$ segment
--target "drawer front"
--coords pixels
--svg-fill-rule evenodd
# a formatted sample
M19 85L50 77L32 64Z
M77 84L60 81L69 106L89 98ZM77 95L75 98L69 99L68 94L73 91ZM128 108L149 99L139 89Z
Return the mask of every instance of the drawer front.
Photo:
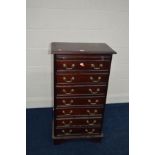
M57 83L64 84L80 84L84 83L85 84L87 83L90 84L88 83L93 84L97 84L106 83L108 80L109 74L107 73L102 74L84 73L82 74L81 72L80 74L76 73L77 74L57 74L56 78L57 82Z
M91 107L85 108L80 107L78 108L66 108L56 109L55 112L57 117L65 117L80 116L95 116L93 117L97 116L101 116L103 112L103 108L95 107L97 108L89 108Z
M68 55L70 54L66 55L60 54L62 55L56 55L56 60L94 60L107 61L111 61L112 56L107 54L101 55L97 55L91 54L87 55L89 54L75 55Z
M92 61L85 60L81 61L83 60L76 60L78 61L72 60L64 60L60 61L60 60L56 62L57 71L58 70L108 70L109 72L111 62L109 61L97 61L99 60L95 61L94 59L94 61L90 60Z
M68 55L61 54L59 55L55 55L56 60L55 61L55 99L54 114L55 118L54 127L54 132L55 136L59 137L72 136L86 136L100 135L102 126L102 120L104 109L106 99L107 87L109 76L111 61L112 56L107 54L108 55L97 55L93 54L83 55L72 55L68 54Z
M92 86L94 85L89 86L85 85L87 86L78 86L80 87L76 86L57 86L56 88L57 92L57 96L77 95L104 95L106 94L107 86L103 85L104 86L98 85L100 86Z
M58 136L67 136L82 135L88 135L86 136L92 135L101 134L101 129L99 128L72 128L68 129L64 128L65 129L56 129L55 131L55 135Z
M101 126L102 119L100 118L86 118L88 119L84 118L86 119L79 118L77 119L57 119L56 122L56 126L59 127L66 127L81 126L91 126L89 127L97 126Z
M101 133L101 129L99 128L68 128L70 129L63 128L65 129L55 129L55 135L58 136L65 136L80 135L89 135L87 136L92 135L100 134Z
M63 107L64 105L64 107L69 106L101 106L105 103L106 97L96 97L98 96L94 97L86 96L88 97L80 97L82 96L78 97L74 98L76 97L57 97L56 101L57 105L55 106L59 107Z

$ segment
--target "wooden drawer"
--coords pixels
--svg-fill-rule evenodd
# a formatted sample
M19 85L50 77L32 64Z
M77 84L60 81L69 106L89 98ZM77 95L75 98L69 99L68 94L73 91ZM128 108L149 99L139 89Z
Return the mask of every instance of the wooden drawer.
M87 136L91 135L100 134L101 132L101 128L91 128L87 127L89 128L73 128L65 129L67 128L61 129L55 129L55 136L65 136L80 135L89 135Z
M96 126L100 126L101 128L102 119L100 118L91 118L87 117L89 118L83 118L69 119L70 118L62 119L56 119L56 123L55 121L57 127L66 127L81 126L91 126L89 127Z
M108 54L100 55L88 54L90 55L86 54L78 55L79 54L75 55L68 55L70 54L66 55L60 54L62 55L56 55L56 60L98 60L107 61L111 61L112 56Z
M107 83L109 75L109 73L96 74L90 73L71 73L69 74L57 74L56 78L57 82L57 83L62 84L87 84L85 83L90 84L88 83L92 84L96 84Z
M68 70L66 71L71 70L105 70L109 71L111 62L110 61L106 61L92 60L91 61L87 60L82 60L84 61L80 60L59 60L56 62L56 66L57 70Z
M77 85L71 86L64 86L58 85L56 86L57 96L58 96L79 95L103 95L105 96L107 88L107 86L105 85L83 85L75 86Z
M64 107L68 106L66 107L73 106L103 106L104 102L105 104L106 97L102 96L97 97L99 96L94 97L90 96L80 96L78 97L57 97L56 100L56 106L59 107Z
M97 116L101 116L103 112L103 108L95 107L91 108L93 107L87 107L89 108L85 107L86 108L82 107L78 107L80 108L60 108L62 109L57 108L55 111L56 116L59 117L65 117L80 116L95 116L93 117Z

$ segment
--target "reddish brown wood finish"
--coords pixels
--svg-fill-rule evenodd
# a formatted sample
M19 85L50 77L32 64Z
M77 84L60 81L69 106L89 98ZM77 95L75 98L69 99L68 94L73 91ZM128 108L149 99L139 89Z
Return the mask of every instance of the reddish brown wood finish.
M116 54L116 52L109 46L105 43L79 43L63 42L53 42L52 45L52 53L55 54L82 54L80 55L87 54L96 54L94 55L103 54Z
M79 84L97 84L106 83L108 79L109 75L108 73L78 73L80 74L76 73L60 73L62 74L57 74L57 83L62 84L74 84L72 83Z
M111 61L112 55L110 54L99 55L89 54L90 55L86 54L81 54L83 55L79 54L76 54L76 56L72 54L75 54L73 53L65 55L64 54L60 54L56 55L56 59L57 61L62 60L82 60L80 61L86 60L84 61L89 60L93 60L98 61L96 60L103 61Z
M76 118L78 119L69 118L63 119L65 118L60 119L56 119L56 125L57 127L61 127L65 128L66 127L68 128L76 126L80 127L82 126L86 127L84 126L88 126L92 127L97 126L101 127L101 124L102 118L98 118L94 117L92 118L86 117L88 118Z
M81 116L94 116L92 117L98 116L102 116L103 108L96 107L92 108L88 107L84 108L85 107L80 108L82 107L78 108L75 108L71 107L73 108L69 107L71 108L66 108L56 109L56 114L58 119L58 117L64 117L62 118L67 117L73 117L78 116L76 117Z
M54 112L53 135L54 143L58 143L65 140L69 139L82 138L91 138L100 142L100 138L103 137L102 130L103 115L105 107L109 77L110 70L112 57L112 53L113 54L117 53L111 49L107 44L101 43L93 43L95 44L87 43L52 43L52 52L54 55Z
M110 59L109 61L105 61L91 60L87 61L89 60L82 60L84 61L80 60L62 60L60 61L61 60L57 61L56 66L58 71L61 70L68 70L66 71L71 70L97 70L95 71L101 70L105 70L109 71L110 67Z
M95 86L97 85L93 86L93 85L84 86L78 85L80 86L76 85L78 86L57 86L56 90L57 92L57 96L68 96L79 95L77 96L82 95L106 95L107 86L106 85L100 86L101 85Z
M103 106L103 105L105 102L106 97L102 96L98 96L100 97L96 96L95 98L91 96L85 96L83 97L84 96L80 97L76 98L78 97L57 97L57 105L55 106L59 107L63 107L76 106Z
M80 135L87 136L94 135L99 134L97 135L101 134L101 128L90 128L86 127L88 128L71 128L65 129L67 128L61 129L56 129L55 133L57 137L58 136L76 136Z

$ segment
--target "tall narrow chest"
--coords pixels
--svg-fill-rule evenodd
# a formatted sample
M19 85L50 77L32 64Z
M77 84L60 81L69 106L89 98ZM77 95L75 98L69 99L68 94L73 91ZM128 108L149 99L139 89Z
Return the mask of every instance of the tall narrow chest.
M52 45L52 53L54 56L54 105L53 109L54 113L53 120L53 135L52 135L54 142L56 142L68 139L84 138L93 139L99 139L103 137L103 122L105 105L111 65L112 55L117 53L105 43L73 43L57 42L53 42Z

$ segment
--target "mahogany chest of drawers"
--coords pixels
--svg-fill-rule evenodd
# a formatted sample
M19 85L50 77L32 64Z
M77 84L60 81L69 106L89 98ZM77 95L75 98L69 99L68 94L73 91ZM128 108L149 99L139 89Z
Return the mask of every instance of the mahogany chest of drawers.
M56 42L52 42L52 53L54 56L54 106L53 127L52 136L54 143L58 143L63 140L81 138L97 139L98 140L103 137L103 119L107 93L108 83L110 71L112 56L116 52L112 49L105 43L74 43Z

